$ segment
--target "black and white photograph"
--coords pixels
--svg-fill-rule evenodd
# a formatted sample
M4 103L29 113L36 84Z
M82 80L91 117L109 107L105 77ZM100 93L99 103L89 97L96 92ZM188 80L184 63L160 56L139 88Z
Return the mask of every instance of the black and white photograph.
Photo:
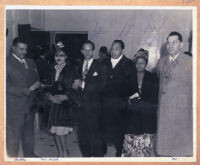
M6 6L5 11L5 111L5 135L4 158L8 161L100 161L125 161L132 162L136 161L157 162L196 161L196 111L197 33L197 14L196 7L160 7L86 6L73 7L67 6Z

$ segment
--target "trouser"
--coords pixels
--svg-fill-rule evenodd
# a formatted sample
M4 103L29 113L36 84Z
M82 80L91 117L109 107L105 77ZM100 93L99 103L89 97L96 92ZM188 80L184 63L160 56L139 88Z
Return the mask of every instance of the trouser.
M105 108L104 113L102 120L102 129L103 139L107 146L109 143L114 145L116 149L116 157L120 157L122 152L124 137L124 133L125 127L124 129L125 124L124 115L120 109L113 109Z
M34 157L34 115L33 113L25 114L19 114L7 113L6 120L6 140L7 152L8 156L13 157L18 157L18 154L20 142L21 141L22 148L24 156L25 157Z
M103 144L102 137L101 133L99 129L99 124L98 122L94 120L93 122L89 122L86 120L93 120L90 118L85 118L85 120L83 119L79 120L78 125L78 135L79 145L81 152L84 158L85 157L92 157L90 156L99 157L103 157Z
M80 138L79 142L79 146L83 157L92 157L90 156L99 157L103 157L103 150L102 141L98 140L100 139L93 140L82 137L83 138Z

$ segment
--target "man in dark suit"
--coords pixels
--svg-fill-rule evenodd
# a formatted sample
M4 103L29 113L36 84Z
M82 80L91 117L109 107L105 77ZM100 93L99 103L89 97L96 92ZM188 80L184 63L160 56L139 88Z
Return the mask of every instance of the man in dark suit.
M105 62L107 70L107 79L105 88L103 94L103 119L102 117L103 124L103 128L104 140L106 143L110 143L115 145L116 149L116 155L117 157L121 156L122 147L124 136L124 126L125 122L124 119L126 111L127 105L127 99L129 95L131 90L130 91L131 83L130 85L131 76L134 76L136 74L134 65L133 64L131 60L124 56L124 50L125 46L122 40L116 40L112 43L111 52L111 58L110 58Z
M6 140L7 152L8 156L13 157L18 157L18 153L20 142L21 141L24 157L35 157L34 152L34 139L33 118L34 116L32 111L31 113L31 107L34 96L34 90L40 86L39 79L36 67L32 59L28 59L25 57L27 53L27 46L26 42L19 38L13 39L13 51L11 55L7 58L6 65Z
M88 40L88 41L84 42L82 46L82 50L81 51L84 57L84 61L81 66L80 73L82 76L82 80L80 84L79 85L81 88L81 106L78 117L78 136L80 149L83 156L84 157L89 157L93 156L97 157L101 157L103 156L103 152L102 139L100 131L100 122L102 110L101 107L101 94L103 89L105 85L106 77L106 71L104 65L103 65L99 62L97 60L93 59L93 52L95 48L95 47L94 43Z

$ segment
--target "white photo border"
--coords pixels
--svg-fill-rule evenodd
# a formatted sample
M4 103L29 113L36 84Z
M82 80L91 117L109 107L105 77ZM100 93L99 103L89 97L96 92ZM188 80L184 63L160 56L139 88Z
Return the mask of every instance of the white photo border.
M4 156L4 160L10 162L195 162L197 158L196 159L197 151L197 7L195 6L182 7L178 6L49 6L27 5L6 5L4 12L4 80L6 79L6 41L6 10L106 10L121 10L119 9L128 10L149 10L147 9L156 10L170 10L174 9L179 10L192 10L192 34L193 38L192 42L193 46L192 45L193 63L193 156L191 157L136 157L132 157L128 158L122 157L119 158L115 157L91 158L84 158L80 157L74 158L45 158L9 158L6 153L6 120L4 120ZM6 86L5 80L4 82L4 119L6 119Z

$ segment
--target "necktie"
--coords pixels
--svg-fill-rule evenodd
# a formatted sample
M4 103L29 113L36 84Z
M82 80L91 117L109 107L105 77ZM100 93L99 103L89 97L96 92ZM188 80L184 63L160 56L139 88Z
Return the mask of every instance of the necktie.
M88 61L86 61L85 67L82 74L82 79L85 80L88 70Z

